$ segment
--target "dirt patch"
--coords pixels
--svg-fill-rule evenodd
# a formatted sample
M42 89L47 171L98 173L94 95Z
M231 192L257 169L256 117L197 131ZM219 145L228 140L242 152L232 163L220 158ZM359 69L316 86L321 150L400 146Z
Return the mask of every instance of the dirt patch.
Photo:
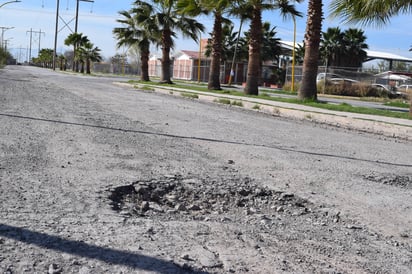
M370 181L386 185L394 186L403 188L412 189L412 176L402 175L389 174L385 175L378 175L372 174L370 175L366 175L365 178L366 179Z

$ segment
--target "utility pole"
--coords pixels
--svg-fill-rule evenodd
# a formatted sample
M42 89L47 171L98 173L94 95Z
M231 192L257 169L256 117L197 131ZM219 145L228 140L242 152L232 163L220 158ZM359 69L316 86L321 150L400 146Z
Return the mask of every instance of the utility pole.
M30 32L30 36L29 53L29 63L31 59L32 45L32 39L33 33L38 34L39 36L39 40L38 49L40 53L40 49L41 43L40 45L41 38L41 34L46 34L40 30L41 31L33 31L31 28L29 32L28 30L26 33Z
M79 7L79 3L80 1L85 2L89 2L93 3L95 1L93 0L77 0L76 10L75 25L75 33L77 33L78 27Z
M1 34L1 48L4 48L4 44L3 43L4 39L4 35L5 31L10 30L8 29L12 29L15 27L0 27L1 31L2 31Z
M4 48L6 52L7 50L7 48L8 44L12 38L8 38L10 39L5 39L4 41L5 47Z
M53 70L57 69L56 68L56 64L57 46L57 40L59 31L58 26L60 16L59 13L59 6L60 1L58 0L56 0L56 11L55 30L54 48L53 63ZM78 25L78 20L79 2L81 1L85 2L89 2L93 3L95 1L93 0L76 0L77 4L76 5L75 27L75 31L74 32L77 33ZM65 26L62 28L67 27L73 32L65 21L62 19L65 25ZM74 47L74 55L76 50Z
M18 59L18 63L22 63L23 55L22 51L27 49L28 48L23 48L20 44L20 46L21 47L17 48L14 49L19 51L17 61Z
M59 0L57 0L56 16L55 29L55 37L54 44L53 61L53 70L57 69L56 68L56 64L57 48L57 44L58 30L59 12Z

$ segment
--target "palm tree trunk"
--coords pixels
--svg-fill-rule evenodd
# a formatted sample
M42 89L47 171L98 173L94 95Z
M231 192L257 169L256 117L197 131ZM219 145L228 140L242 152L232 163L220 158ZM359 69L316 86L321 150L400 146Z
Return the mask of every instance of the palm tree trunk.
M141 76L141 80L144 81L150 81L149 72L149 63L148 65L149 59L149 54L151 54L147 51L142 51L141 54L141 71L142 69Z
M256 7L253 12L250 29L249 54L246 85L244 91L245 94L252 95L258 95L258 89L260 76L261 56L260 58L261 52L262 30L262 22L261 11L260 7Z
M76 70L76 46L74 43L73 50L73 54L72 67L72 71L75 72Z
M221 61L222 39L222 16L220 12L216 11L215 13L215 17L213 29L212 52L212 57L210 70L209 74L208 85L208 89L213 90L221 90L220 81L220 65Z
M317 100L317 86L316 79L318 71L319 49L320 39L321 35L322 15L322 0L309 0L308 7L308 16L305 37L305 53L303 65L303 74L301 86L298 93L298 98L302 100Z
M172 44L171 32L169 29L165 29L162 34L162 59L161 63L162 67L162 73L160 81L161 83L165 83L172 84L171 77L171 70L170 72L171 67L170 52Z
M87 59L86 62L86 72L87 74L91 74L91 63L90 59Z

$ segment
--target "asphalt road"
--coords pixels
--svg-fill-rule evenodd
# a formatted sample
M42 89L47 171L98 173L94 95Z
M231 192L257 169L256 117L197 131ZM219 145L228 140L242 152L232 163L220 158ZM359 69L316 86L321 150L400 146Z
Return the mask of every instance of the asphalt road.
M241 108L113 85L114 78L67 74L40 68L13 66L0 71L0 272L11 273L309 273L375 273L379 272L412 273L412 142L315 123L272 116Z

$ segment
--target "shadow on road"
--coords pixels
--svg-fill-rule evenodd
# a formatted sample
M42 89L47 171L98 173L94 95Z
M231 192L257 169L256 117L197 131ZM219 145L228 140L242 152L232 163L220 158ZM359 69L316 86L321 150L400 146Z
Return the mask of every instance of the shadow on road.
M366 162L376 164L380 164L393 166L408 167L412 167L412 164L397 163L375 160L365 159L347 156L331 154L306 151L290 148L278 145L274 145L256 144L251 143L216 139L202 137L188 136L176 135L164 133L146 131L140 130L126 129L116 128L105 126L87 124L64 121L53 120L49 119L32 117L16 115L10 114L0 113L0 116L38 121L61 124L70 125L93 128L131 133L160 136L171 138L187 139L201 141L217 143L223 143L230 144L251 146L260 147L285 151L309 155L316 156L341 159L348 160Z
M207 274L208 272L193 270L195 269L184 268L173 263L161 259L139 254L103 247L93 245L78 241L68 240L55 236L33 231L23 228L21 228L4 224L0 224L0 236L8 238L25 243L34 245L51 250L62 252L87 258L99 260L110 264L127 266L128 267L145 271L155 271L162 274L171 273L188 273Z

